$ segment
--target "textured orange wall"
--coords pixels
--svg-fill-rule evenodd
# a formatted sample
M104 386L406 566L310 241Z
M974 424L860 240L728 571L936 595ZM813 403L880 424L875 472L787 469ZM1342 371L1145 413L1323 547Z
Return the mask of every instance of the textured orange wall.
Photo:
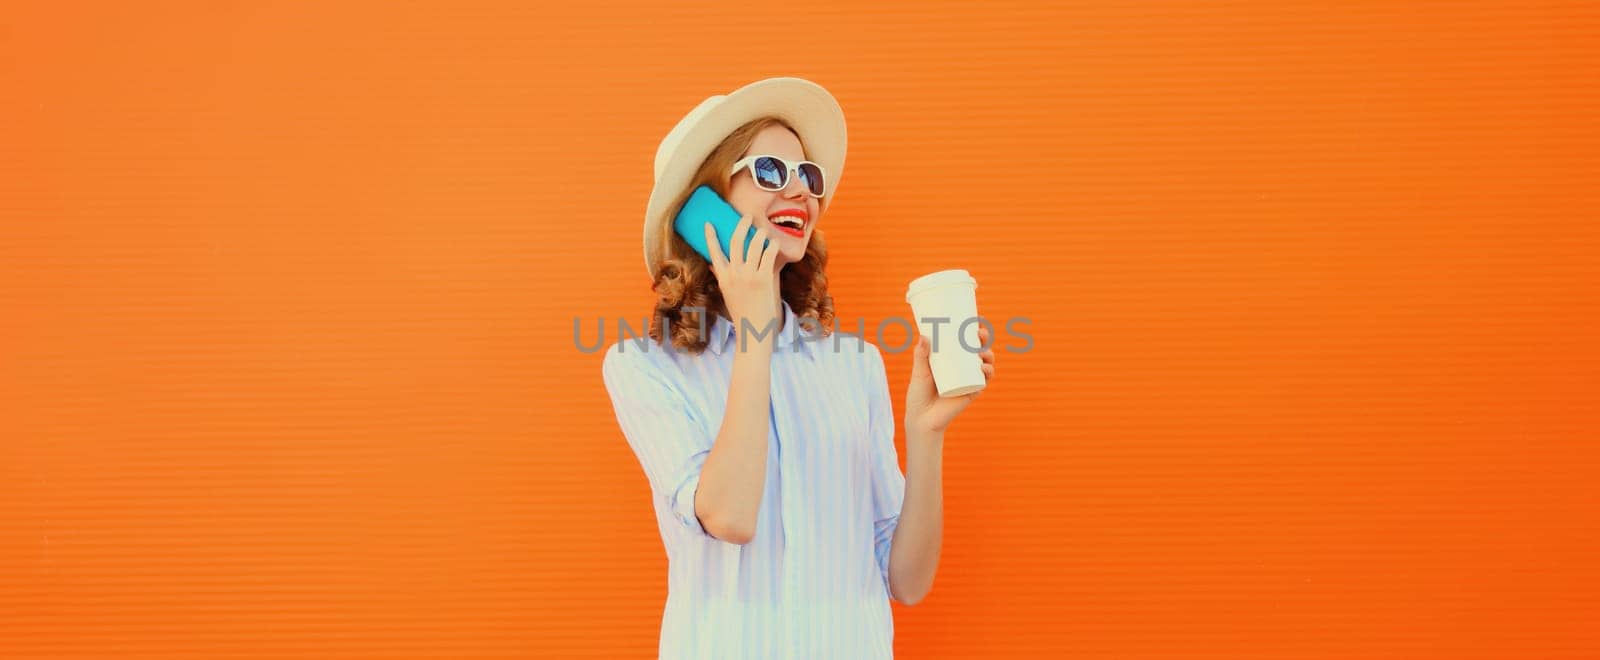
M1588 2L1235 2L1203 9L1184 3L908 3L867 8L824 1L675 9L661 3L136 4L10 7L0 25L0 436L0 658L649 657L654 651L666 570L642 474L614 424L595 355L573 347L573 318L643 318L649 304L637 235L657 140L703 96L769 75L802 75L829 86L848 112L852 145L836 208L821 222L834 250L834 296L844 318L904 315L904 283L939 267L972 270L987 315L1032 317L1033 352L1000 354L996 387L951 428L946 453L947 540L936 590L922 606L895 609L902 657L1462 658L1593 657L1600 648L1600 572L1595 567L1600 373L1596 99L1600 10ZM910 362L888 357L897 406Z

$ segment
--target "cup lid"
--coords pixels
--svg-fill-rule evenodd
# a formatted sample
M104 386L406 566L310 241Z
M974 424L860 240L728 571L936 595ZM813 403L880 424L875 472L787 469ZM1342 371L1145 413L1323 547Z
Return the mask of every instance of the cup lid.
M976 281L966 269L951 269L931 273L917 278L908 285L906 296L907 303L917 295L932 289L946 286L957 285L970 286L975 289L977 285Z

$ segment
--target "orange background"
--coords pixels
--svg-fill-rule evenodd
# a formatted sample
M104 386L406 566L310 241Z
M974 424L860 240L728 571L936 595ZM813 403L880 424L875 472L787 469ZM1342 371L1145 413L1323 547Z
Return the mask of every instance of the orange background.
M574 318L592 343L598 317L643 320L650 306L638 235L657 140L701 98L770 75L803 75L829 87L848 113L851 151L835 208L819 224L833 248L832 290L842 319L905 315L904 284L931 269L969 268L988 317L1030 316L1033 351L1000 354L995 387L951 427L946 452L946 543L935 591L922 605L895 608L901 657L1464 658L1591 657L1600 652L1600 569L1596 569L1599 269L1596 6L1586 2L1124 3L812 3L653 3L150 3L9 7L0 30L0 293L0 658L653 657L666 573L644 477L614 422L595 354L575 349ZM910 361L902 352L887 357L898 410Z

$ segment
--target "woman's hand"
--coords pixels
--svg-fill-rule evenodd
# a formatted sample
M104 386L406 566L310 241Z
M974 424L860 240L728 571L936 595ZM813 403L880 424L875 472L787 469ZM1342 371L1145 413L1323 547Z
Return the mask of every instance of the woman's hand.
M718 282L729 317L739 332L743 331L740 319L748 319L757 335L763 334L769 326L774 330L780 309L778 283L774 269L779 249L775 241L765 229L756 229L747 254L743 238L753 226L753 215L744 214L734 229L729 248L733 255L724 255L713 226L708 222L705 226L708 251L711 255L711 267ZM777 337L774 331L768 337Z
M942 434L951 422L985 390L959 396L945 398L939 396L929 363L930 348L927 338L919 335L914 352L912 371L907 391L904 423L908 438L915 434ZM988 383L995 374L995 354L991 346L978 354L983 362L981 368ZM980 345L989 344L989 333L986 326L980 325L978 331Z

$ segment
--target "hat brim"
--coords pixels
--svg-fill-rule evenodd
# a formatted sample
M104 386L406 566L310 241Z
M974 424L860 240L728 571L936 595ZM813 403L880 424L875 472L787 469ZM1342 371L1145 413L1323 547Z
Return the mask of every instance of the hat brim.
M645 263L650 277L655 276L657 258L658 232L670 227L668 216L677 210L667 208L683 192L702 163L729 134L750 121L767 116L777 117L795 129L801 141L807 157L822 166L828 174L828 190L819 201L819 211L825 211L836 194L843 173L847 148L847 132L842 109L835 98L820 85L800 78L781 77L757 81L733 91L702 117L687 131L652 188L647 206L643 234Z

